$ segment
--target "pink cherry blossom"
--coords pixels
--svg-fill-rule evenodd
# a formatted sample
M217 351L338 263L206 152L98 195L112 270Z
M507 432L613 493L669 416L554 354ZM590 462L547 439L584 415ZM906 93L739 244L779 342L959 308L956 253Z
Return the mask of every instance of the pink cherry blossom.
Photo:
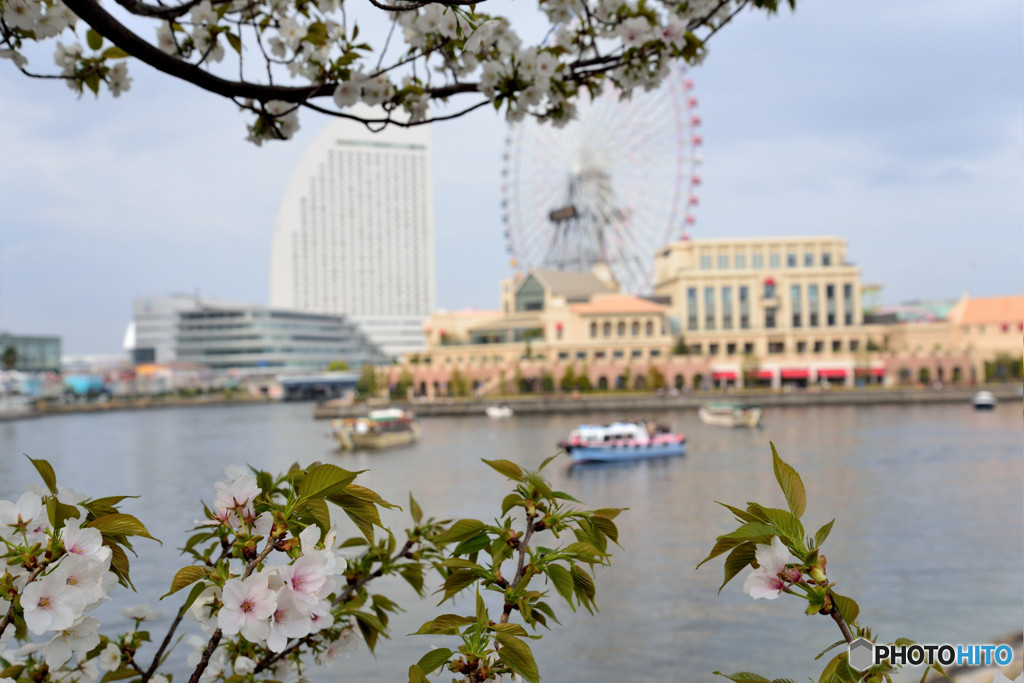
M239 633L250 642L260 642L266 639L270 631L269 618L274 614L277 604L277 594L268 588L268 577L263 574L254 574L246 579L231 579L225 583L222 593L223 606L218 614L218 626L225 635L234 635Z
M311 606L303 596L285 586L277 592L277 605L270 622L270 632L267 638L267 647L274 652L280 652L285 649L289 638L300 638L309 634L312 627L310 615Z
M779 537L773 537L771 545L757 545L755 557L759 567L750 574L744 583L744 591L756 599L773 599L777 598L785 586L786 571L786 565L799 563L799 559L793 556Z
M69 585L63 576L52 573L28 584L22 593L21 602L27 627L36 635L40 635L49 630L59 631L71 627L77 617L81 615L85 605L84 592Z

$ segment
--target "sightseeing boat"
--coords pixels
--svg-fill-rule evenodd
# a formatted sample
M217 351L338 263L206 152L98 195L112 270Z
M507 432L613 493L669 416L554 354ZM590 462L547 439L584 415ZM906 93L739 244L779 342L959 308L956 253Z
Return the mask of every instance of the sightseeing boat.
M343 450L379 450L413 443L419 438L420 428L413 413L397 408L370 410L366 416L336 420L332 421L331 431Z
M493 418L505 418L512 417L514 413L512 408L504 403L499 405L494 405L488 406L485 410L486 416Z
M673 433L666 427L649 422L618 422L607 425L581 425L572 431L567 439L557 444L572 456L573 462L591 462L614 461L681 455L685 453L686 439L682 433Z
M991 391L981 390L976 393L972 399L972 404L976 410L994 410L997 404L997 400Z
M724 427L744 427L753 428L758 426L761 418L762 409L758 406L753 406L737 403L711 403L700 407L698 413L700 420L706 424Z

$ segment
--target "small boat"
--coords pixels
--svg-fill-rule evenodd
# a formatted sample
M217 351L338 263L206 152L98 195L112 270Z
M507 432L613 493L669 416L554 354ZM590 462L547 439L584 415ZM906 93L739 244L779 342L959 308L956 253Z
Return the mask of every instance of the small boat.
M993 394L989 391L982 390L977 392L972 399L972 404L976 410L993 410L996 406L997 400Z
M413 413L397 408L368 411L366 416L332 421L332 432L343 450L379 450L413 443L419 438L420 428Z
M711 403L700 407L698 413L702 422L709 425L727 427L746 427L753 428L759 426L762 410L760 406L753 406L736 403Z
M487 416L493 418L505 418L512 417L514 413L511 407L502 403L501 405L492 405L487 407L485 411Z
M605 462L680 455L685 454L686 440L682 433L673 433L666 427L656 425L652 422L618 422L607 425L582 425L572 431L567 439L557 444L570 454L574 462Z

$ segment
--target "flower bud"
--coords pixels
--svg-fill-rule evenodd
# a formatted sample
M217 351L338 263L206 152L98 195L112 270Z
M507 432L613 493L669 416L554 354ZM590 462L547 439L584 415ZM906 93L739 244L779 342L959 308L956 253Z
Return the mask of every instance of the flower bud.
M819 584L823 584L827 582L827 578L823 571L817 567L812 567L809 572L809 575L812 580Z

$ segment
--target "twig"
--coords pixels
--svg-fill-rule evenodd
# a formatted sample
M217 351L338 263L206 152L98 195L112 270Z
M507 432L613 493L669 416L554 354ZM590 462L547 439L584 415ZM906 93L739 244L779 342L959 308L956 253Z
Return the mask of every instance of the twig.
M142 676L140 683L147 683L152 676L154 675L163 655L169 644L186 611L185 605L182 605L176 617L172 623L165 637L154 656L151 664Z
M829 614L837 624L843 635L847 643L852 643L854 639L844 619L834 604Z
M518 546L519 554L516 573L509 586L516 587L522 579L524 574L525 558L527 551L529 542L535 530L534 520L538 515L531 515L527 514L527 528ZM514 605L511 603L505 602L502 615L500 619L500 623L507 623Z

